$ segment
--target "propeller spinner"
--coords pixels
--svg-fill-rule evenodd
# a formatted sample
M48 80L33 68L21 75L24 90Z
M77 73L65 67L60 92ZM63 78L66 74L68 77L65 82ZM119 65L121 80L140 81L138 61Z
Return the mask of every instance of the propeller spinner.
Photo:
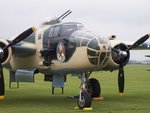
M30 35L36 30L34 29L36 28L32 27L28 29L19 35L6 46L2 48L0 48L0 100L4 99L5 91L4 78L3 74L2 59L6 50L10 47L20 42L26 38Z

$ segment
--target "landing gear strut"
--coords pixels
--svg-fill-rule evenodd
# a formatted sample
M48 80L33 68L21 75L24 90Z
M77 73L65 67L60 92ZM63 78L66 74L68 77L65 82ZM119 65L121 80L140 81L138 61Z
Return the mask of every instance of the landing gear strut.
M88 92L87 85L86 81L87 81L90 74L88 73L82 73L80 77L81 83L79 95L79 97L77 101L78 107L81 109L86 108L90 108L91 107L92 99L90 93Z

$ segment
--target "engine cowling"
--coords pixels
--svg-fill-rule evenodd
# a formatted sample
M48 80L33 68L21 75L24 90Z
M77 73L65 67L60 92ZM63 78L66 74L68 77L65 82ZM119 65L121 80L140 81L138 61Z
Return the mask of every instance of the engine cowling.
M120 62L122 62L124 66L125 65L128 63L130 57L130 53L131 52L127 51L127 56L122 58L121 59L121 55L120 57L119 54L114 51L111 51L111 54L107 64L105 68L103 69L106 70L111 70L112 71L118 69ZM127 50L128 46L123 43L118 43L113 45L112 44L112 48L117 49L115 50L123 51Z
M2 59L1 63L2 61L2 65L7 65L9 62L12 55L12 48L10 47L4 52L4 57L3 55ZM4 40L5 39L0 39L0 48L2 48L9 44L8 41Z

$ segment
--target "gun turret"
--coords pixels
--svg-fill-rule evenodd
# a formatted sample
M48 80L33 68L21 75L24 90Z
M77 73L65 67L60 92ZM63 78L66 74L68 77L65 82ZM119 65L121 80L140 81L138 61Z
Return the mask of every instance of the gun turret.
M56 24L61 22L61 20L62 20L68 16L68 15L72 13L73 12L69 10L67 11L57 18L53 18L48 21L47 21L41 24L44 25L51 25Z

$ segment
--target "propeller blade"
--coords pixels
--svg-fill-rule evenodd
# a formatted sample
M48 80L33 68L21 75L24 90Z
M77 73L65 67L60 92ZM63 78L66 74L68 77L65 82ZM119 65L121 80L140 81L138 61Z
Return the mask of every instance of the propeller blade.
M134 48L138 46L147 40L150 36L150 34L148 34L142 37L138 40L125 51L127 51Z
M118 77L118 81L119 91L120 95L123 95L124 91L124 80L125 82L124 73L124 69L122 68L120 69L119 70Z
M118 83L120 96L123 96L124 90L125 79L124 76L124 69L122 63L121 63L119 67L118 79Z
M1 63L0 64L0 100L3 100L4 98L4 94L5 94L4 90L5 92L4 82L3 69Z
M20 42L26 38L30 35L36 30L34 29L36 28L32 27L28 29L19 35L12 41L6 46L3 48L4 51L9 47L16 44Z

